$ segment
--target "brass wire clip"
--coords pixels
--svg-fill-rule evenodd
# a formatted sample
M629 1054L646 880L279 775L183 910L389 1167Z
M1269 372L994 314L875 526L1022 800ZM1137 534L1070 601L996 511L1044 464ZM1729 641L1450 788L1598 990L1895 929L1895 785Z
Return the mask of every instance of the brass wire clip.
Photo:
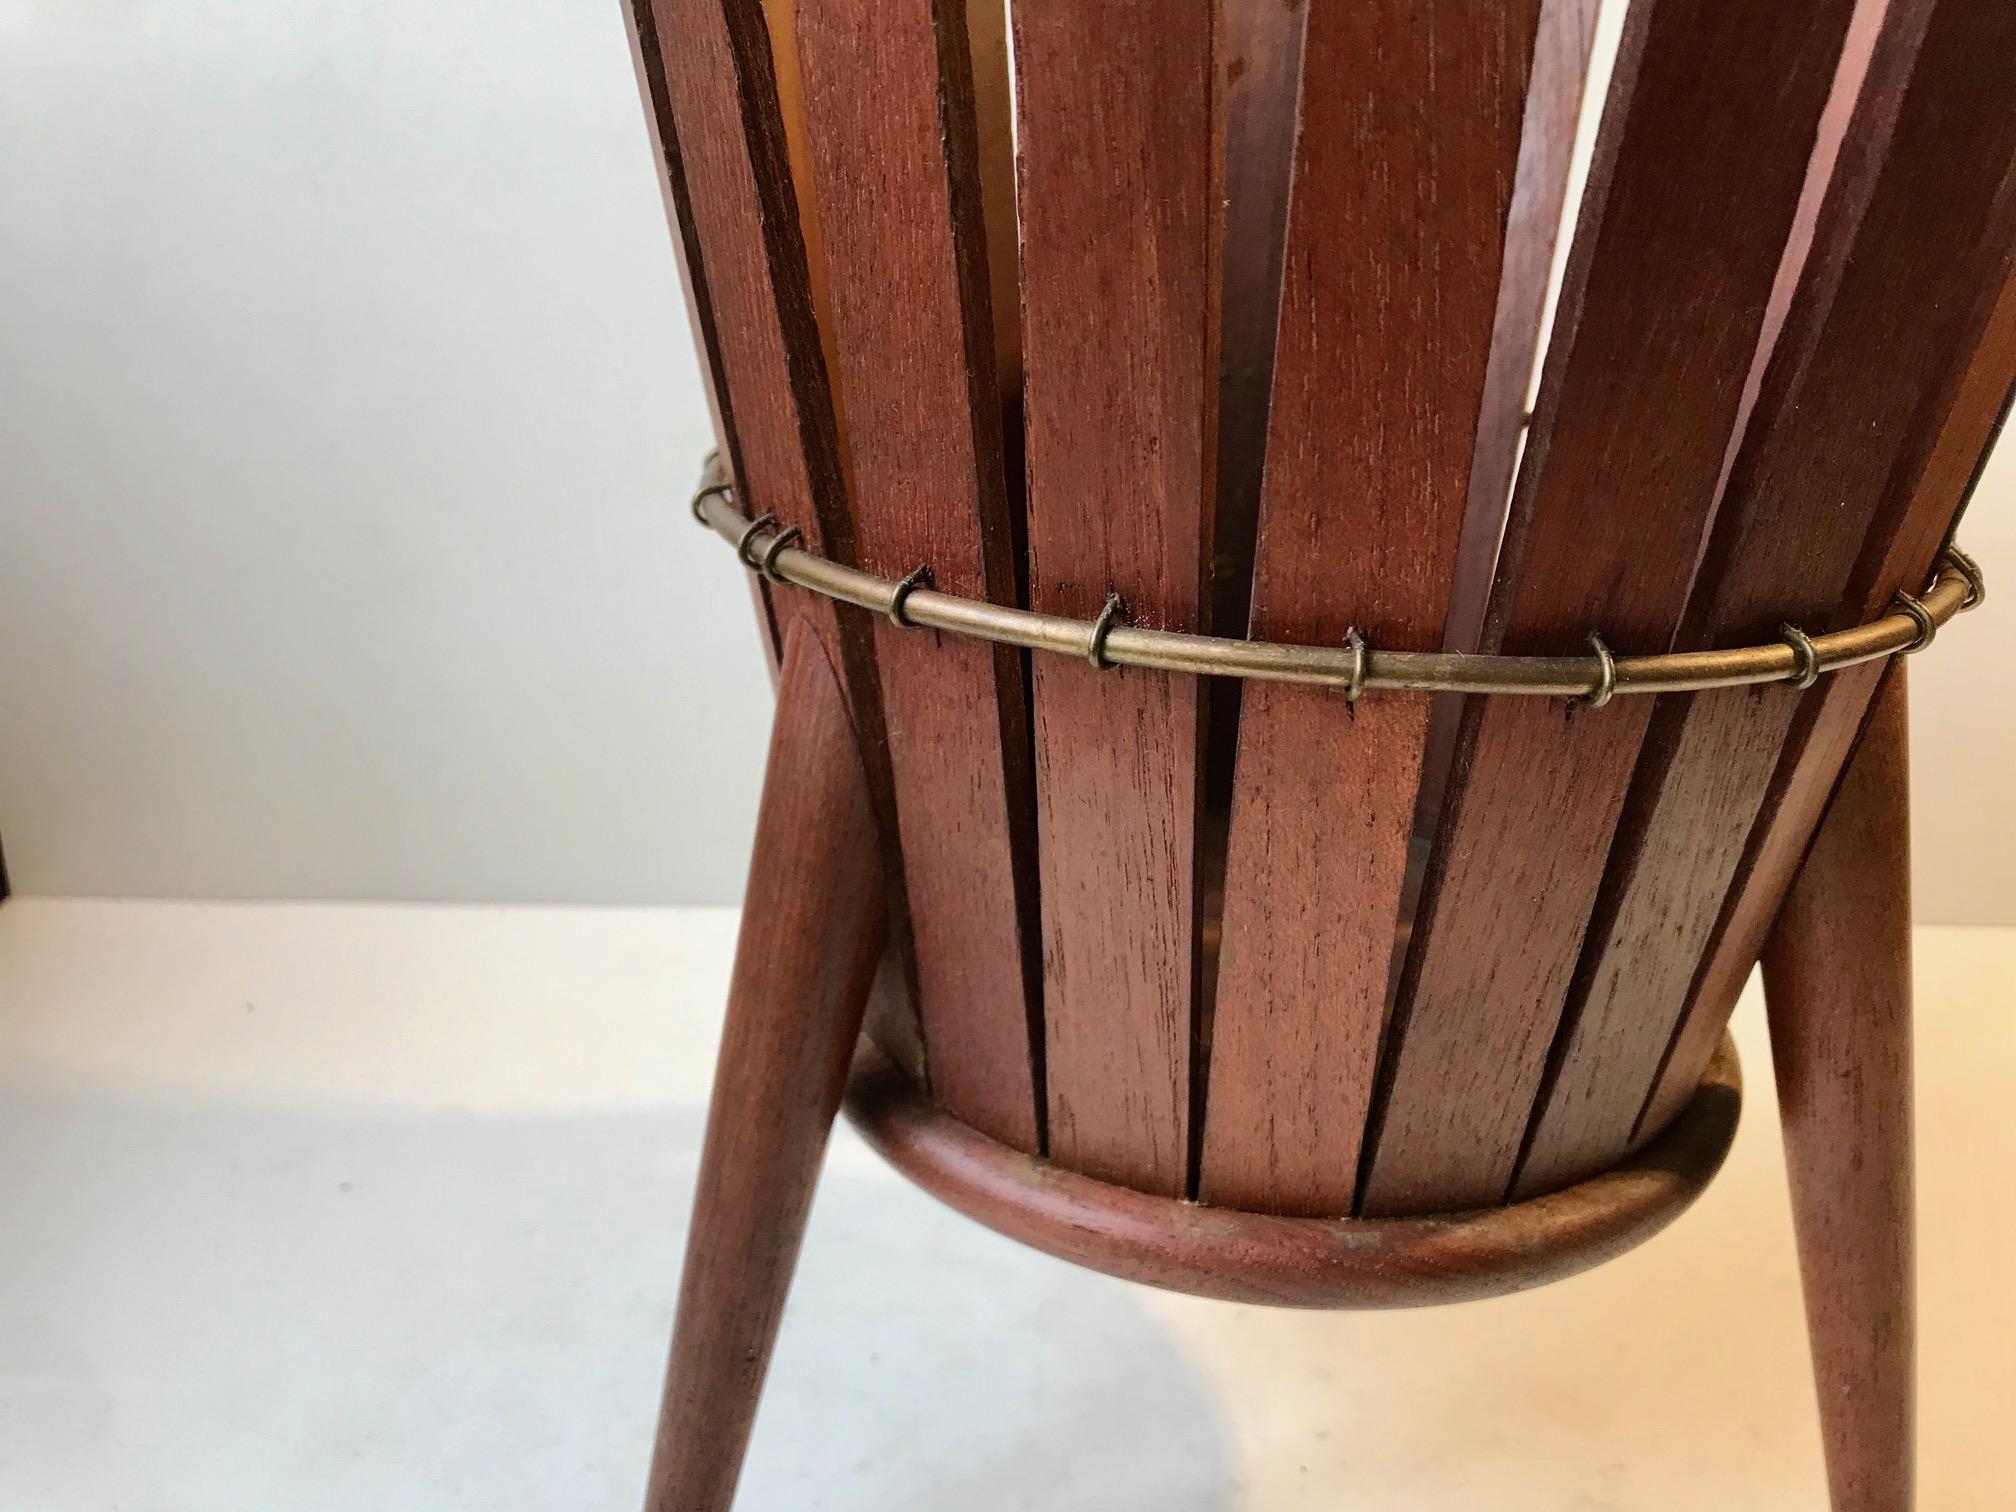
M773 513L765 513L750 521L735 544L735 553L744 566L752 570L758 570L758 565L748 554L749 548L761 532L776 522L777 516Z
M802 528L793 525L780 532L767 544L757 569L765 579L775 584L784 585L787 580L778 575L776 568L777 559L783 550L803 537Z
M920 564L895 585L887 612L888 619L899 628L915 628L915 622L907 617L904 606L909 596L919 586L929 587L933 583L929 564Z
M716 482L705 485L696 491L692 498L691 507L695 520L704 526L710 523L705 507L705 501L711 497L729 498L733 491L732 485L726 482Z
M1355 625L1346 630L1346 644L1352 654L1352 659L1349 678L1343 689L1347 707L1354 706L1365 690L1369 649L1367 641L1361 630Z
M1921 599L1900 589L1893 595L1893 600L1916 624L1919 632L1917 638L1910 644L1901 648L1901 654L1912 655L1928 647L1936 635L1938 624Z
M1781 636L1792 648L1797 659L1797 671L1791 681L1791 686L1802 691L1811 687L1817 682L1821 674L1818 654L1810 637L1805 632L1789 624L1781 624Z
M915 590L933 583L926 566L894 581L805 549L797 526L778 530L774 512L746 519L717 463L710 466L692 503L695 518L731 545L742 564L772 583L787 584L887 616L898 626L925 628L1048 653L1080 656L1100 671L1120 667L1341 688L1349 705L1373 689L1566 697L1578 708L1601 708L1620 694L1645 695L1784 683L1803 689L1841 669L1926 648L1945 622L1985 601L1984 575L1973 558L1950 544L1923 595L1899 591L1888 611L1864 622L1813 637L1786 623L1776 642L1615 657L1598 632L1589 635L1590 655L1536 655L1375 649L1354 626L1342 645L1292 644L1132 626L1119 593L1110 593L1097 617L1088 621L934 591L914 601Z
M1985 599L1986 590L1984 577L1976 560L1956 545L1948 544L1945 555L1953 567L1962 577L1968 587L1968 596L1962 601L1961 610L1970 610L1980 605Z
M1615 696L1617 685L1617 668L1615 659L1600 634L1591 631L1588 640L1599 662L1599 675L1596 688L1576 701L1580 707L1592 710L1603 708Z
M1087 661L1096 670L1108 670L1114 665L1106 656L1106 641L1116 620L1124 617L1124 605L1118 592L1110 592L1098 616L1092 623L1086 649Z

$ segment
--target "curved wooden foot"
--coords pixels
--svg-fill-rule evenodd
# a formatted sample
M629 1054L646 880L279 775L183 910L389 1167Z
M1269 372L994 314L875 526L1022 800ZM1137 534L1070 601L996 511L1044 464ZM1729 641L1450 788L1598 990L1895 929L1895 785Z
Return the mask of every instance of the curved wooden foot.
M1764 955L1765 986L1833 1512L1907 1512L1914 1502L1914 1341L1912 1067L1905 672L1900 661L1889 673L1801 872L1787 896Z
M863 1043L847 1093L846 1112L866 1140L907 1177L951 1207L1031 1248L1124 1279L1223 1300L1308 1308L1391 1308L1470 1300L1525 1289L1587 1269L1651 1237L1684 1211L1720 1167L1735 1131L1741 1104L1740 1072L1733 1047L1726 1044L1692 1100L1664 1132L1624 1166L1573 1187L1507 1207L1445 1216L1399 1219L1294 1217L1202 1205L1112 1185L1001 1144L943 1112L873 1045Z
M778 704L724 1032L706 1130L647 1500L648 1512L725 1512L731 1503L825 1147L837 1110L884 934L884 882L867 788L845 701L823 641L801 622L787 637Z

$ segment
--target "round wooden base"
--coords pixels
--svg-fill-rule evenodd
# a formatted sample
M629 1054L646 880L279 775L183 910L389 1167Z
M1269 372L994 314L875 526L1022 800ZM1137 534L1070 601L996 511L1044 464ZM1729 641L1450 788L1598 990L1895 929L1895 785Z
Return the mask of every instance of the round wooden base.
M975 1220L1048 1254L1124 1279L1224 1300L1308 1308L1389 1308L1468 1300L1526 1289L1591 1268L1651 1237L1690 1205L1723 1163L1741 1112L1741 1076L1734 1047L1726 1039L1697 1092L1679 1116L1628 1164L1565 1190L1502 1208L1441 1217L1406 1219L1312 1219L1234 1211L1144 1194L1068 1171L995 1142L942 1111L864 1040L847 1088L845 1111L870 1144L923 1189Z

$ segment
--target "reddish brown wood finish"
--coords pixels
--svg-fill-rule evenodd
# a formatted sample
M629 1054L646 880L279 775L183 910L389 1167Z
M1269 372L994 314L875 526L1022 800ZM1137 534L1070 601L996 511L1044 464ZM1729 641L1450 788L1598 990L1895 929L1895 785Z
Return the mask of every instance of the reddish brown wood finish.
M1960 384L1973 360L2016 241L2016 108L2016 11L1955 0L1894 0L1813 245L1733 471L1683 639L1697 645L1765 640L1786 620L1815 633L1852 626L1881 607L1851 590L1859 561L1889 555L1899 537L1921 583L1960 503L1953 481L1935 492L1921 486ZM1571 1002L1555 1075L1541 1109L1517 1190L1546 1191L1605 1167L1628 1139L1643 1104L1642 1086L1670 1039L1804 698L1797 688L1778 686L1661 700Z
M897 1168L948 1205L1022 1243L1121 1278L1219 1299L1290 1307L1385 1308L1470 1300L1529 1288L1576 1273L1649 1239L1688 1206L1719 1167L1733 1137L1742 1098L1734 1050L1720 1057L1685 1114L1637 1159L1583 1186L1517 1206L1450 1218L1391 1220L1299 1218L1241 1212L1151 1196L1061 1169L988 1140L943 1114L873 1047L864 1047L848 1089L846 1111L859 1130Z
M1825 679L1814 689L1793 728L1683 1017L1640 1120L1640 1135L1661 1127L1685 1103L1688 1074L1698 1076L1733 1009L1870 703L1881 667L1862 667ZM1942 502L1950 515L1963 508L2009 404L2016 367L2016 279L2004 274L1994 312L1974 352L1907 515L1918 527L1898 532L1877 564L1862 602L1880 602L1883 591L1921 582L1929 567L1930 549L1923 529Z
M1018 104L1031 607L1091 619L1116 590L1134 623L1192 630L1200 622L1214 460L1219 178L1216 3L1169 5L1149 0L1016 0L1012 7ZM1196 680L1039 658L1034 677L1050 1151L1065 1166L1169 1196L1185 1192L1197 946L1195 865L1202 708Z
M1485 639L1505 652L1572 652L1599 626L1617 653L1663 650L1673 638L1852 5L1849 0L1762 9L1738 0L1642 0L1629 11L1499 568ZM1639 700L1573 713L1545 700L1509 697L1471 701L1392 1029L1388 1093L1363 1199L1367 1213L1401 1214L1489 1204L1505 1198L1650 710Z
M1015 146L1006 0L964 0L957 8L964 13L972 99L972 125L975 161L970 171L978 183L984 232L999 393L1011 455L1020 445L1021 377L1021 343L1019 277L1019 231L1015 201ZM1020 527L1019 506L1012 523Z
M806 546L849 561L853 550L839 428L817 316L804 213L790 166L785 113L763 0L629 0L637 50L664 156L683 170L665 181L692 233L681 238L690 276L706 290L729 426L731 473L746 502L801 530ZM844 685L855 711L882 831L896 857L888 758L867 616L814 597L776 588L774 615L780 627L786 615L808 615L841 657ZM879 1042L917 1075L925 1072L905 961L900 959L877 994L870 1020ZM893 933L902 941L909 936L898 883Z
M625 19L661 193L673 235L674 255L696 349L701 355L700 379L720 457L727 460L726 472L733 475L733 431L726 405L722 358L698 244L684 167L671 126L671 110L662 56L650 7L630 1L625 4ZM765 582L752 575L749 583L765 654L775 679L781 652Z
M1222 305L1212 628L1217 635L1242 636L1247 632L1251 600L1251 571L1280 306L1282 265L1295 138L1306 8L1268 0L1224 0L1226 207L1222 260ZM1241 683L1220 679L1206 689L1213 701L1214 739L1231 746Z
M961 0L800 0L797 37L811 156L826 244L837 376L849 416L855 549L861 566L897 579L926 563L938 589L1010 604L1016 597L965 8ZM991 1136L1029 1152L1039 1149L1038 1091L1032 1069L1032 989L1036 986L1033 798L1022 655L1013 648L879 623L875 635L906 889L922 904L912 910L918 998L933 1092L948 1109Z
M1319 85L1302 92L1254 583L1252 632L1264 639L1340 643L1353 623L1382 647L1439 647L1488 363L1538 0L1394 0L1311 10L1302 66ZM1254 682L1241 702L1200 1193L1223 1206L1318 1216L1350 1212L1391 967L1391 934L1374 923L1398 917L1427 719L1427 695L1393 694L1352 706L1329 690Z
M1468 651L1477 647L1520 450L1531 381L1542 337L1546 294L1563 213L1596 22L1597 0L1542 0L1521 136L1517 174L1505 232L1505 255L1491 345L1443 642L1446 649ZM1416 817L1417 833L1432 830L1446 785L1463 705L1460 695L1433 696Z
M810 273L790 169L767 25L760 0L631 0L653 102L664 102L658 125L662 140L677 144L692 235L683 239L686 258L700 262L732 424L729 449L734 480L748 496L799 529L818 550L845 546L846 516L839 443L811 294Z
M829 1133L860 1031L869 982L882 947L885 890L872 811L855 735L827 645L802 618L789 633L744 914L700 1167L647 1502L650 1512L725 1512L731 1501Z
M1905 674L1901 664L1890 670L1858 747L1773 929L1764 957L1765 991L1834 1512L1908 1512L1913 1505L1915 1331L1910 897Z

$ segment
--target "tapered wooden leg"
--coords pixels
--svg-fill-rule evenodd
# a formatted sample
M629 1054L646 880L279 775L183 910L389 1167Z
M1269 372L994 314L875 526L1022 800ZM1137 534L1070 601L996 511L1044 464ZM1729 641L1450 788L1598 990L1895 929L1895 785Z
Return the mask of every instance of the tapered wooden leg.
M1907 1512L1914 1500L1914 1345L1912 1065L1905 669L1901 661L1887 673L1857 749L1774 927L1764 958L1765 986L1833 1512Z
M787 635L777 711L720 1056L708 1118L647 1500L648 1512L725 1512L732 1500L825 1147L857 1040L884 929L884 882L865 778L833 663L818 635L801 623Z

